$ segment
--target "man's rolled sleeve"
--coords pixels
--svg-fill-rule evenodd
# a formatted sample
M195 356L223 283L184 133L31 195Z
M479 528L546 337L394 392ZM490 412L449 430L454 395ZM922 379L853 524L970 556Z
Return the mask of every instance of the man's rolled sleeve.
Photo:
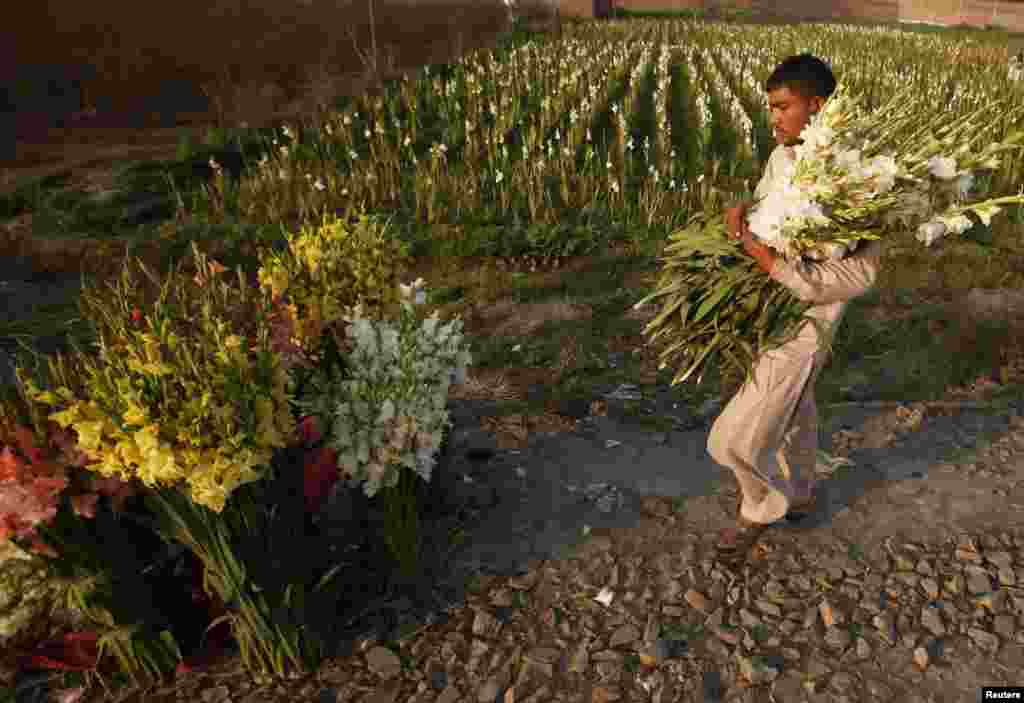
M787 261L779 257L771 269L771 278L788 288L799 300L816 305L847 301L862 296L874 287L880 264L882 244L878 241L873 241L865 244L863 249L844 259L818 262L800 261Z

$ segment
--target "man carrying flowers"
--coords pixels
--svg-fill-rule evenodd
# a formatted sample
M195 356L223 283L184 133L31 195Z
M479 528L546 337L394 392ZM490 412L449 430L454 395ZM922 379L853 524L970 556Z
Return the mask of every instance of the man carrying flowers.
M857 251L845 257L813 261L800 257L782 257L752 235L747 217L754 213L754 204L744 201L725 212L729 233L766 274L787 288L798 300L811 304L805 315L823 324L806 324L793 339L758 356L752 372L712 427L707 447L714 461L732 470L739 486L735 527L721 531L716 547L721 560L742 560L765 529L782 518L798 520L813 509L813 476L817 451L817 413L814 396L815 381L827 357L830 341L849 302L872 289L880 263L881 245L879 241L862 242ZM759 202L785 186L794 164L801 133L837 87L831 69L819 58L806 54L789 57L778 65L765 84L777 144L754 194Z

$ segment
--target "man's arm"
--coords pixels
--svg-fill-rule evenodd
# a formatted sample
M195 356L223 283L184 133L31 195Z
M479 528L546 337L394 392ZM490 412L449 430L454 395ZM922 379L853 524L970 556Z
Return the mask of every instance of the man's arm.
M870 241L863 244L861 249L841 260L828 260L820 262L792 261L776 258L768 272L772 278L789 289L801 301L816 304L827 304L850 300L865 294L873 288L880 268L882 245L881 241Z

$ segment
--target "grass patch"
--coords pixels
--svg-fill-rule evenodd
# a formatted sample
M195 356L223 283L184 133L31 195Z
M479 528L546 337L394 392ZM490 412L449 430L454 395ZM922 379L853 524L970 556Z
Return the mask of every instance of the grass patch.
M820 378L818 397L822 404L841 402L868 389L872 400L930 401L939 399L948 387L961 385L983 374L998 371L1002 354L1011 342L1011 327L1008 322L971 320L951 314L945 305L922 303L895 317L879 318L881 292L876 292L850 305L839 332L834 356Z

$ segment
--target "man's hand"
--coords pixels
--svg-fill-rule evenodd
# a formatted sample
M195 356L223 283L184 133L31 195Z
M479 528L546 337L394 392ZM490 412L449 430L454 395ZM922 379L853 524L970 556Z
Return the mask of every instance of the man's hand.
M729 236L734 239L738 240L750 233L747 221L747 214L751 205L748 201L743 201L733 207L726 209L725 214L725 218L728 229Z
M730 238L740 243L746 253L754 259L762 270L770 274L775 262L776 257L771 248L758 242L753 236L749 228L746 217L752 203L745 201L725 210L725 217Z
M748 230L747 234L741 236L740 243L747 254L754 259L760 268L766 273L770 275L774 266L775 262L778 257L770 247L759 242Z

